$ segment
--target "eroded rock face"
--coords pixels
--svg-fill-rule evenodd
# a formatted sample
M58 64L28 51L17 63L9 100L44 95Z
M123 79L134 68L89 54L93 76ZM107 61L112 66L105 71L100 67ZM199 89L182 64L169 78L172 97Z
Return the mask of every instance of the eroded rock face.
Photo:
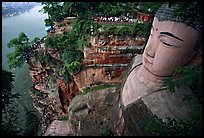
M55 120L59 117L65 114L67 114L67 108L69 104L70 101L78 91L78 88L74 81L73 83L72 81L68 84L65 83L63 79L56 79L56 83L51 83L49 78L50 76L55 74L56 76L56 70L46 66L47 67L42 67L40 63L39 62L37 63L33 58L32 61L33 62L35 66L30 67L30 74L32 78L33 84L32 90L33 92L32 96L34 101L34 105L37 110L41 113L42 117L41 123L43 132L45 132L45 131L50 123Z
M113 68L111 69L111 67L106 69L106 67L98 67L96 68L90 67L82 70L77 74L74 77L74 82L76 82L77 87L78 85L79 90L82 90L84 88L96 85L99 85L105 83L120 83L122 80L122 74L124 74L127 67L121 67L113 69ZM110 70L108 70L109 68Z
M46 131L43 135L44 136L67 136L72 135L73 132L72 131L69 125L69 122L67 121L62 121L56 120L52 122Z
M114 132L113 119L111 115L116 101L117 101L118 92L114 86L113 88L109 88L102 90L94 92L91 92L85 95L77 95L71 102L68 108L69 116L69 120L71 124L72 128L73 131L75 135L84 136L100 136L101 134L101 129L107 127L111 128Z

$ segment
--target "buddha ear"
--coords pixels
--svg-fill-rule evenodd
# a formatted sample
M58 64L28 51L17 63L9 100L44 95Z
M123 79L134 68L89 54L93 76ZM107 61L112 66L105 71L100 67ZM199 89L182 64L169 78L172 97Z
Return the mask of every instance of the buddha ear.
M200 55L198 50L193 50L192 55L191 53L191 57L189 57L188 62L189 60L188 65L198 65L202 64L202 58L201 60L202 57Z
M186 63L185 61L186 65L190 64L192 59L196 56L197 51L193 50L191 51L193 52L189 52L189 54L186 58Z

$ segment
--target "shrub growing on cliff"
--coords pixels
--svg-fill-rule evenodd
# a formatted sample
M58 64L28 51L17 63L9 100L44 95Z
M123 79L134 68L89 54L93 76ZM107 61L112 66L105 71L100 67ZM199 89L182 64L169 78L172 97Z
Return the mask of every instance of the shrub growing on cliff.
M65 120L68 120L68 115L65 115L58 117L58 120L63 120L61 121Z
M119 36L126 36L127 34L127 36L131 34L131 27L129 26L125 26L123 27L122 27L118 29L116 34Z
M55 76L50 76L50 81L52 84L56 83L56 79Z
M126 25L128 24L120 25L103 25L102 28L102 30L105 30L99 33L100 34L106 36L112 35L121 36L131 36L135 37L138 36L147 38L149 35L151 27L151 23L135 23L130 25L131 24Z
M192 114L192 117L188 119L183 120L179 120L169 117L168 116L167 121L163 121L163 120L154 115L149 116L149 117L142 121L140 121L139 125L143 128L145 132L152 136L202 136L202 107L200 106L196 107Z
M44 22L45 22L45 26L50 26L54 25L54 22L49 19L45 19Z
M66 66L71 74L75 74L77 70L78 71L80 68L80 62L76 60L70 63L71 64L66 64Z
M10 48L14 48L13 52L12 53L8 53L7 56L10 69L11 68L22 68L23 65L25 61L30 62L30 58L29 56L31 55L29 55L31 51L31 45L35 43L38 43L40 38L36 37L32 40L30 42L27 36L24 32L20 32L18 36L10 40L7 44L8 47Z
M65 83L69 83L71 81L69 72L66 66L64 66L62 70L62 73Z
M40 3L44 6L43 7L40 11L44 13L48 13L48 21L46 23L50 25L52 25L53 22L56 22L63 18L64 18L64 14L62 10L63 10L63 6L59 3L61 2L42 2Z
M52 37L47 36L45 40L45 47L48 48L54 48L55 44L54 38Z
M106 16L118 16L125 15L127 13L131 13L129 14L133 15L135 11L135 2L100 2L99 9L100 13L102 13Z
M66 25L63 23L59 24L58 27L61 27Z
M106 128L102 128L100 131L100 135L103 136L115 136L115 134L112 130L111 128L105 127Z
M8 53L7 55L9 66L10 68L14 68L18 67L21 68L28 57L28 55L30 47L29 40L26 34L22 32L18 35L18 37L12 39L8 42L7 46L10 48L14 48L14 51L12 53Z
M174 75L172 77L168 77L164 78L164 82L163 86L169 88L170 92L175 92L175 88L177 85L177 87L182 85L186 85L190 86L190 87L197 96L200 101L202 101L202 72L200 68L196 66L189 66L191 67L185 66L187 67L178 67L175 71Z

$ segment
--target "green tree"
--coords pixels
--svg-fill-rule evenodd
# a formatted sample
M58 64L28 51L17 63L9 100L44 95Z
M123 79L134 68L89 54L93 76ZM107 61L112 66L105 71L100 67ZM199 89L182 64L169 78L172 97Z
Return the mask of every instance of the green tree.
M35 111L30 110L26 109L26 126L23 132L23 135L26 136L36 136L38 135L38 131L40 126L40 119L35 113Z
M99 3L97 2L64 2L63 7L63 11L65 12L69 15L80 16L85 18L87 17L86 15L90 13L92 11L96 11L98 6L99 6Z
M4 70L2 70L2 104L2 135L6 136L11 135L19 135L20 130L17 129L16 124L17 126L17 121L18 117L16 116L16 112L15 112L13 107L11 105L13 102L15 98L19 98L20 96L20 94L18 92L17 94L12 91L13 87L14 76L12 72Z
M70 72L72 74L73 74L78 70L80 69L80 62L76 60L72 62L70 63L72 64L65 64L65 65Z
M62 70L62 74L64 78L65 83L69 83L71 81L70 77L71 77L68 70L66 66L64 66Z
M31 39L31 44L39 43L40 39L39 37L35 37L32 41Z
M2 84L2 110L5 111L6 111L7 107L12 103L15 98L19 98L20 96L20 94L18 93L16 94L12 92L12 90L14 86L13 87L14 76L12 72L4 70L2 70L2 81L3 79Z
M56 77L54 76L50 76L50 82L53 84L57 83L56 82Z
M126 15L128 13L133 16L134 15L136 2L101 2L99 6L100 15L101 14L105 16L117 16Z
M52 25L53 22L56 22L64 18L65 16L63 12L63 9L62 2L42 2L40 3L44 6L43 7L40 11L44 13L48 13L48 20L45 20L46 25Z
M28 60L29 60L30 44L29 40L25 33L21 32L18 36L18 37L12 39L12 41L11 39L7 45L10 48L14 48L14 52L10 53L7 54L8 61L9 65L10 68L14 68L18 67L20 68L22 67L24 62Z
M54 37L50 36L52 37L48 36L47 36L45 40L45 47L48 48L54 48L55 44L55 42Z
M138 8L141 12L154 15L159 8L164 2L140 2L139 4L139 8Z
M68 47L70 48L66 49L66 52L65 50L62 56L63 59L66 64L71 64L73 61L78 60L76 61L81 61L83 58L83 52L79 50L75 47Z
M50 19L45 19L44 22L45 22L45 26L53 26L54 24L54 22Z

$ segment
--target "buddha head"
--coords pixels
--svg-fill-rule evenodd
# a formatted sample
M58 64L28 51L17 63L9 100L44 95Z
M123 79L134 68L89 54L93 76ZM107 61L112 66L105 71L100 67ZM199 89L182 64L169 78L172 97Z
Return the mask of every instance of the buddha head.
M200 27L199 25L192 27L191 25L187 25L184 21L183 23L179 17L173 16L173 11L177 8L176 5L169 7L168 3L162 5L156 13L152 25L152 27L149 38L143 53L142 66L140 70L140 76L144 76L142 78L143 83L146 80L151 79L151 76L156 76L151 80L155 81L160 78L167 76L171 76L176 68L179 66L183 66L189 63L198 44L198 39L201 33L199 33ZM151 75L146 75L150 73Z

